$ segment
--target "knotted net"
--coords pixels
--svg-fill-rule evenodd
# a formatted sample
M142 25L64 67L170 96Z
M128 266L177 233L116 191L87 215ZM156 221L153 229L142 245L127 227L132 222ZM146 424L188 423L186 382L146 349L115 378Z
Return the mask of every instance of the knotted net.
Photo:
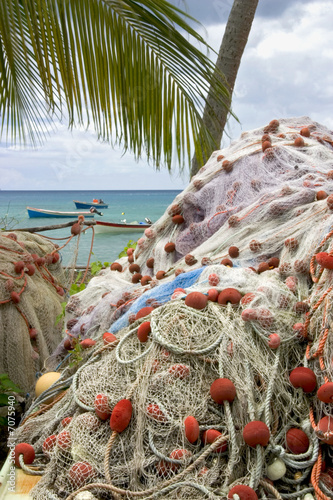
M33 415L37 405L32 405L24 422L16 433L16 440L31 443L40 456L34 461L46 473L32 492L35 499L85 498L124 498L242 498L241 486L248 489L249 498L301 498L310 493L321 499L331 498L333 423L331 395L333 342L331 330L332 268L323 267L314 256L323 252L331 259L333 227L333 161L332 132L304 117L299 119L284 120L245 134L228 148L214 154L188 187L139 241L134 256L120 259L121 271L107 270L91 281L88 287L68 303L67 321L71 335L85 335L96 340L96 344L82 354L84 360L77 366L62 365L61 389L68 388L61 398L42 413ZM307 386L302 378L295 383L291 373L299 367L310 370L314 385ZM213 386L221 379L235 388L217 398ZM142 275L152 278L134 284L130 260L138 265ZM102 336L106 329L117 337L108 345ZM175 251L165 252L166 243L175 243ZM116 413L122 425L113 424ZM173 219L174 215L183 216L183 222ZM196 299L190 300L190 292L197 292ZM55 357L58 363L61 352L59 347ZM269 140L261 138L269 132ZM159 280L158 271L165 271Z

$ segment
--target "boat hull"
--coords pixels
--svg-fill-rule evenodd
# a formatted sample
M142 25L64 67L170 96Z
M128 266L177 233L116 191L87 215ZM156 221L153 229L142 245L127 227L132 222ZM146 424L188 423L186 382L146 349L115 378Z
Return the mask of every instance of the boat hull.
M138 224L133 224L117 223L102 221L96 221L96 225L94 227L96 233L125 233L140 232L142 233L145 229L150 227L150 224L144 224L146 223Z
M30 207L27 207L27 211L29 216L29 218L69 218L76 219L79 215L83 215L86 218L93 218L94 214L87 212L80 211L74 212L67 212L55 211L43 209L38 209Z
M86 202L82 202L75 200L73 200L75 205L77 209L88 209L92 207L101 208L108 208L108 204L102 203Z

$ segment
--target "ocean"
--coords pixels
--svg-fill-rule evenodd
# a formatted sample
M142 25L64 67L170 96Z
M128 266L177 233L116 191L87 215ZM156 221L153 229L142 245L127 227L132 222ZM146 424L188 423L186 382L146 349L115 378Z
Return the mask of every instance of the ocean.
M144 222L146 216L154 222L159 219L181 190L159 190L97 191L0 191L0 229L14 230L20 228L53 225L67 222L71 219L53 218L29 218L26 207L41 208L65 211L77 211L72 200L89 201L96 199L101 199L110 206L106 209L102 209L103 216L100 220L119 222L125 219L128 223L133 221ZM119 254L127 244L129 240L137 241L142 235L135 233L111 234L99 234L95 236L91 261L112 262L117 259ZM86 265L91 244L92 231L88 230L80 239L77 265ZM71 262L76 242L64 248L61 252L63 265L67 265ZM58 238L70 236L70 227L51 231L45 231L40 234L50 237ZM95 220L101 217L95 214ZM60 245L63 241L54 241Z

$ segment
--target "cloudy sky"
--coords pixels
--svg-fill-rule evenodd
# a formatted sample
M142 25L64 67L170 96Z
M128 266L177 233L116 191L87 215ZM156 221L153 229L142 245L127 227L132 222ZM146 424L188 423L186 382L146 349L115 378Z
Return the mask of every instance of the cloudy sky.
M333 18L332 0L260 0L248 43L244 52L233 97L233 109L241 124L232 119L228 123L228 137L224 136L223 145L227 146L231 139L235 139L244 131L263 126L273 119L305 115L333 129ZM12 189L27 190L60 189L183 189L188 184L188 175L181 177L176 172L170 176L166 171L156 172L143 161L136 163L130 154L122 155L120 150L112 150L109 146L98 143L92 131L76 130L69 132L65 123L57 125L57 131L52 134L44 146L36 150L12 148L0 142L0 186L1 190ZM202 23L201 33L211 46L218 51L233 0L186 0L187 12ZM176 6L184 8L184 0L169 0Z

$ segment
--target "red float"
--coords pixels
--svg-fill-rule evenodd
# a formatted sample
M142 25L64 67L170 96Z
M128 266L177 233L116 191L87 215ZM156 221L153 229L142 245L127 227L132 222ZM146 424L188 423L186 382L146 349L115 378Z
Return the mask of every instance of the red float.
M68 450L71 446L71 437L70 433L66 430L65 430L61 432L60 432L57 437L57 447L63 450L64 451Z
M175 244L173 242L169 242L165 245L164 249L166 253L171 253L175 251Z
M110 267L111 271L115 271L122 272L122 267L119 263L115 262L113 263L112 263Z
M153 311L153 307L143 307L145 308L141 308L136 314L136 320L137 320L148 315Z
M168 372L174 376L175 378L184 379L188 377L190 373L190 368L186 365L181 364L177 364L172 366L168 369Z
M319 201L326 199L328 196L328 194L323 190L321 190L316 193L316 199Z
M96 473L91 464L85 461L75 463L70 469L69 472L69 477L75 488L79 488L85 484L88 479L90 479L96 475Z
M228 251L230 257L233 258L237 258L239 255L239 248L235 246L231 246Z
M308 127L303 127L300 131L300 135L302 135L304 137L310 137L310 131Z
M214 381L211 385L210 390L210 394L212 398L216 403L221 404L225 401L231 402L235 399L236 395L236 389L234 383L230 379L224 378L219 378Z
M304 453L308 450L309 446L309 439L305 432L300 429L296 428L292 428L287 431L286 436L286 444L288 449L294 454L300 454Z
M258 445L265 446L268 444L270 436L270 432L267 426L264 422L260 421L252 421L245 426L243 430L243 436L244 440L249 446L254 447Z
M139 273L140 271L140 266L138 264L133 263L129 266L129 270L132 274L136 273Z
M199 424L197 420L193 416L189 416L184 420L185 430L185 435L187 439L190 443L195 443L197 440L199 436L200 431L199 428Z
M144 322L138 327L137 335L139 340L139 341L144 343L145 342L148 340L148 336L151 331L151 323L148 321Z
M208 299L209 300L213 302L217 302L218 297L219 293L217 289L211 288L213 289L209 289L207 293Z
M304 392L308 393L312 392L315 388L317 383L315 373L310 369L306 367L296 367L290 374L289 379L291 384L296 388L303 388Z
M317 253L315 257L318 264L322 267L326 269L332 270L333 268L333 256L332 256L325 252L319 252L321 253Z
M294 146L299 147L303 147L305 143L304 142L303 138L301 137L297 137L294 141Z
M121 399L115 406L112 412L110 420L110 429L119 433L126 429L129 424L132 414L132 405L129 399Z
M327 198L327 205L330 210L332 210L333 208L333 195L329 195Z
M210 286L217 286L220 280L219 276L217 274L213 273L208 276L208 282Z
M162 271L158 271L156 274L156 279L160 280L164 278L165 276L165 271L161 270Z
M274 333L270 335L269 334L268 346L272 349L276 349L280 346L281 340L280 336L278 334Z
M172 217L172 222L177 225L179 225L183 223L184 221L184 219L182 215L178 214L173 216Z
M42 448L43 453L47 456L51 455L50 454L53 450L56 444L57 439L57 435L54 434L54 435L49 436L45 439L43 443Z
M319 388L317 392L317 396L319 400L325 403L333 403L333 382L327 382L320 387Z
M131 281L135 284L140 282L142 278L142 275L140 273L137 273L133 274Z
M103 341L104 345L107 345L112 343L116 341L117 339L117 337L113 334L109 332L105 332L103 335Z
M228 493L228 500L233 500L234 496L234 495L238 495L240 499L241 500L258 500L257 494L256 494L254 490L248 486L244 485L235 485Z
M237 289L231 288L226 288L219 293L218 299L218 303L222 305L227 305L225 304L230 303L233 305L239 304L240 300L242 299L242 295L241 294Z
M19 457L22 453L23 455L23 460L25 465L27 465L32 464L35 458L35 453L34 449L30 444L26 443L20 443L15 446L14 452L14 456L15 464L17 467L21 467L19 463Z
M148 275L146 275L142 277L140 281L141 285L143 286L147 285L151 280L152 282L152 277Z
M96 413L99 418L104 421L108 419L109 418L111 414L111 410L109 406L108 397L106 394L97 394L95 398L94 404L95 410Z
M200 292L191 292L186 296L185 300L185 304L189 307L191 307L200 310L204 309L206 306L208 301L208 297L204 294Z
M159 422L163 422L167 421L167 417L165 415L162 411L157 404L152 403L147 406L146 411L149 417L150 417Z
M318 434L319 439L320 439L325 443L331 445L333 445L333 417L329 416L325 416L319 421L318 426L319 431L320 431L325 434Z
M225 258L221 260L220 264L225 266L232 267L233 267L233 264L231 260L227 258Z
M246 309L242 312L241 317L243 321L253 321L258 319L258 313L256 309L253 309L250 308Z
M210 429L203 432L202 438L203 444L211 444L222 435L221 432L218 431L214 429ZM224 441L215 451L215 453L222 453L226 451L228 446L227 441Z
M153 269L154 265L154 258L152 257L150 258L146 261L146 263L147 267L151 269Z

